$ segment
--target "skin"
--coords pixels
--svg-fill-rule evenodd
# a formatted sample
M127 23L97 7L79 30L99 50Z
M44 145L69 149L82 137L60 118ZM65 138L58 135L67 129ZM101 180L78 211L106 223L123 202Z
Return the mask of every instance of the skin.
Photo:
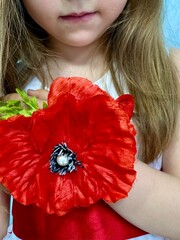
M60 76L66 77L73 76L77 76L81 77L85 76L93 81L99 79L104 73L106 65L103 56L103 52L98 48L100 44L100 38L107 29L117 18L124 8L128 0L116 0L110 1L98 0L91 0L87 1L81 0L73 0L69 1L65 0L55 0L51 1L45 0L24 0L23 2L31 17L45 30L49 33L49 47L55 51L57 55L55 58L48 62L51 75L53 79ZM88 21L86 20L72 21L64 20L63 17L74 13L78 14L84 12L94 14ZM49 84L53 80L48 78ZM43 69L46 74L47 69ZM53 60L57 63L55 65Z
M124 8L124 7L128 0L115 0L109 1L105 0L89 0L91 1L77 0L70 1L64 0L55 0L51 1L45 0L23 0L24 5L33 19L49 34L50 40L50 45L57 50L59 49L62 50L62 47L68 46L74 47L80 47L95 44L97 44L97 41L100 37L112 23L117 18ZM93 13L93 15L90 19L86 20L76 20L74 21L63 19L63 17L71 14L72 13Z
M101 64L103 58L101 50L97 51L100 37L111 23L116 19L123 9L127 1L111 0L94 0L85 2L84 0L61 0L50 0L23 0L24 3L31 16L49 33L49 47L53 48L59 54L56 59L57 68L49 61L50 70L53 77L60 76L80 76L95 80L102 76L105 66ZM179 206L180 198L180 165L179 161L180 155L179 147L180 143L180 124L179 114L176 128L176 132L171 142L163 154L163 172L156 170L136 159L135 168L137 172L137 178L135 183L127 198L116 203L110 205L116 212L135 225L148 232L159 235L162 235L171 239L179 239L180 233L179 223L180 221L180 210ZM87 23L72 23L60 21L58 16L62 16L77 11L91 11L96 12L94 19ZM48 92L44 90L38 90L34 91L30 90L27 92L31 96L35 96L41 101L47 99ZM180 53L174 50L171 56L178 69L180 69ZM96 66L98 62L98 68L92 68L92 60L94 60ZM16 98L16 95L9 95L5 99ZM49 84L52 82L49 78Z
M3 236L5 236L7 230L9 219L9 206L10 202L9 202L10 200L8 195L1 189L0 190L0 239L3 239Z

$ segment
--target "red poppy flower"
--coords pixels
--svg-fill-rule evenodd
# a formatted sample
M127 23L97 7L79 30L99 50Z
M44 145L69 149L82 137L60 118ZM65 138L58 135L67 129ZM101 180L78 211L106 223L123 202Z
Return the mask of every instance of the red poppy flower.
M55 80L52 85L48 98L48 108L35 111L30 118L21 115L12 117L7 120L0 121L0 180L4 186L8 189L16 200L25 205L33 204L44 209L47 213L52 214L62 215L66 213L74 207L86 207L90 204L94 203L100 199L103 199L108 202L113 202L126 197L135 179L136 174L134 168L134 164L136 149L134 136L135 132L130 120L133 108L133 98L129 95L123 95L115 100L97 86L92 84L89 80L75 77L73 78L60 78Z

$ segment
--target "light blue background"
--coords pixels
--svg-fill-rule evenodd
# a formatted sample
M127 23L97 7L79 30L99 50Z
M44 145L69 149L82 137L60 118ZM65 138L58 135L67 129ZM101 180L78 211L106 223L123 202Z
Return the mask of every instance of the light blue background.
M164 10L164 31L167 44L168 47L175 47L180 48L180 0L164 0L165 7Z

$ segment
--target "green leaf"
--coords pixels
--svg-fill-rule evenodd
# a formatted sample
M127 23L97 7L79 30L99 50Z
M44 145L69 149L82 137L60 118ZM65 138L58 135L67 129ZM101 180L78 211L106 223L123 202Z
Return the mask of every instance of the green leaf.
M49 105L45 102L43 102L43 109L47 108L48 106Z
M32 115L33 111L27 110L28 109L24 109L19 112L20 115L24 115L24 116L28 117Z
M16 91L22 99L23 100L9 100L5 102L0 101L0 118L1 120L6 119L13 116L19 115L23 115L27 117L31 116L33 113L35 111L39 109L38 104L36 97L29 97L25 91L24 90L16 89ZM43 108L46 108L48 104L44 103L43 103Z
M24 90L22 91L18 89L16 89L16 91L22 99L22 101L26 106L28 108L33 110L37 110L39 109L36 97L29 97L27 94Z

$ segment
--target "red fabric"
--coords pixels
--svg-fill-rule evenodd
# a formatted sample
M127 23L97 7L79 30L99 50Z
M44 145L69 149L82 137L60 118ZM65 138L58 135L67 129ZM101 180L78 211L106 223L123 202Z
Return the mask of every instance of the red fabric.
M56 214L61 216L65 214L75 207L86 207L101 199L109 202L113 202L126 197L131 188L136 176L134 165L136 150L136 146L134 137L135 133L133 126L130 121L133 109L133 98L129 95L124 95L120 97L116 101L104 91L86 79L78 78L59 78L52 83L48 99L48 108L36 111L31 117L20 116L12 117L7 120L0 121L0 180L4 186L8 189L16 200L25 205L33 204L44 209L49 214ZM50 159L54 146L61 143L66 143L71 150L77 154L77 160L82 162L83 168L77 166L77 170L63 176L50 172Z
M135 237L141 236L147 234L143 231L139 229L132 225L122 218L115 212L105 203L102 200L96 203L87 208L82 208L74 209L66 215L60 217L55 215L50 215L46 214L43 210L32 205L24 206L15 201L13 206L14 224L13 231L15 235L24 240L91 240L124 240Z

